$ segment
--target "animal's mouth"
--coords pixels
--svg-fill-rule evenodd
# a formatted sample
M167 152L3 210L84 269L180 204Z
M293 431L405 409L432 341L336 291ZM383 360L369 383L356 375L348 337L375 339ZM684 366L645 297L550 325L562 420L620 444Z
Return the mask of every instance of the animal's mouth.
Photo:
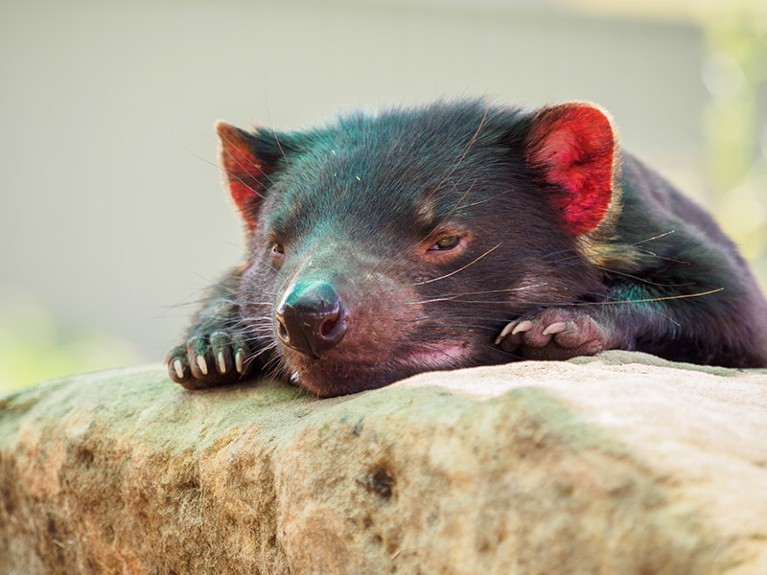
M304 355L297 357L285 357L289 375L292 382L323 398L354 393L386 386L399 380L422 372L456 368L471 364L469 360L470 353L466 343L445 343L426 344L398 352L388 357L382 357L375 361L356 361L351 358L342 358L327 356L315 358Z
M467 360L468 352L466 344L434 344L417 348L406 354L404 358L404 363L422 370L435 370L453 368L462 365Z

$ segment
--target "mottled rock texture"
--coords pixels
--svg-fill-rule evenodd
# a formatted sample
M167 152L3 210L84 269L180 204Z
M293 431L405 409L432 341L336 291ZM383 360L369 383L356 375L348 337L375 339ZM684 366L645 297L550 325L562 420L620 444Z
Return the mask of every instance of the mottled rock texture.
M615 352L571 362L531 362L418 376L384 389L321 402L285 384L266 382L192 393L168 382L162 368L127 370L65 378L0 400L0 574L57 573L429 574L602 573L608 574L767 573L767 372L699 368L672 364L645 355Z

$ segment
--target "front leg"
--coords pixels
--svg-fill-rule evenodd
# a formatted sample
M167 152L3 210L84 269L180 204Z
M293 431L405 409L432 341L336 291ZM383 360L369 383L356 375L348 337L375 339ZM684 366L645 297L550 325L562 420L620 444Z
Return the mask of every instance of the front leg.
M755 318L764 317L764 308L751 301L754 294L722 279L721 283L700 286L690 285L686 291L656 291L633 285L616 285L603 302L550 308L524 314L507 325L495 341L500 347L525 359L548 359L561 360L583 355L591 355L610 349L641 351L674 361L734 367L757 367L765 365L765 337L761 323Z
M607 315L601 314L597 315L585 312L578 308L562 308L558 307L545 309L539 312L526 314L508 324L494 342L505 351L519 354L526 359L557 360L564 360L583 355L592 355L616 346L616 339L613 333L613 323Z
M188 389L199 389L235 383L249 375L258 371L260 365L254 360L256 350L242 320L237 298L241 274L241 270L236 270L227 276L209 292L200 311L196 315L181 344L171 349L166 358L166 362L170 378Z

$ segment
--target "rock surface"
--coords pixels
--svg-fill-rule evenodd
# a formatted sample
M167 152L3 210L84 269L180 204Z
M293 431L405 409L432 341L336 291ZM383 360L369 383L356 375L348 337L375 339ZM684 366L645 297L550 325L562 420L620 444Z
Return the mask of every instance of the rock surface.
M269 382L191 393L167 381L161 368L127 370L65 378L0 400L0 574L73 573L423 574L598 573L642 574L661 573L767 573L767 373L676 365L641 354L614 352L570 362L533 362L421 375L380 390L320 401L284 384Z

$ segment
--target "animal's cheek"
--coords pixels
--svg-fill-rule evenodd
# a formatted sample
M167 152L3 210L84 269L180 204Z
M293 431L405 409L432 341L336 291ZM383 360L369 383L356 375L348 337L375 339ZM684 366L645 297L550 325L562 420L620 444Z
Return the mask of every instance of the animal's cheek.
M346 310L346 335L337 346L326 354L328 360L372 364L389 359L400 350L407 347L412 340L413 324L412 317L418 313L417 294L409 287L393 287L390 282L377 282L372 289L343 290L340 295Z

